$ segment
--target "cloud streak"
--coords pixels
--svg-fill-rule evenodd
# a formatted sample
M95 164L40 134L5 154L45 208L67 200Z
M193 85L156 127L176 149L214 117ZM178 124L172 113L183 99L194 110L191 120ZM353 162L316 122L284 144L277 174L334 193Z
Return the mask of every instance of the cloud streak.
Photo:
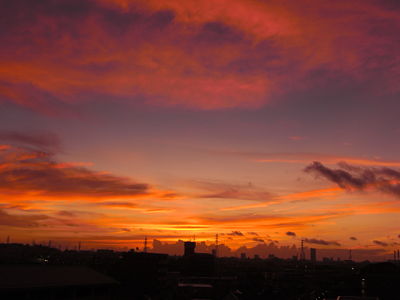
M379 246L386 247L388 246L388 243L382 241L376 240L373 241L374 244Z
M19 197L23 195L27 198L33 198L40 199L44 198L59 199L69 199L90 200L113 198L124 198L151 197L169 199L174 194L169 191L158 191L152 188L149 184L136 182L128 178L117 176L103 172L97 172L75 164L58 163L55 158L53 153L12 146L0 151L0 190L3 196L8 194L8 197ZM36 139L28 140L31 144L48 146L47 140L40 142ZM19 141L24 140L22 135L13 135Z
M328 241L320 239L310 238L305 238L304 241L306 243L319 245L330 246L341 246L341 244L335 241Z
M61 143L58 136L50 132L44 133L30 133L30 134L18 132L10 131L0 131L0 143L10 143L19 146L32 147L37 149L53 151L59 151L61 147Z

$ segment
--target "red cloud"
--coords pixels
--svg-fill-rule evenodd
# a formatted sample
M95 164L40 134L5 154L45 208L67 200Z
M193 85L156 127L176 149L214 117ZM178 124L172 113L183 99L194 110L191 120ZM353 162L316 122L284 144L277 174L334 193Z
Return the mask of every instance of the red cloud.
M108 95L107 99L123 99L129 102L144 101L153 105L169 105L205 109L214 109L234 107L258 107L268 102L278 94L294 89L306 88L323 80L343 77L360 82L373 81L380 87L396 89L394 78L398 78L400 71L398 54L400 47L397 37L400 25L398 14L375 1L339 1L328 3L315 0L299 3L291 1L255 1L234 0L228 1L188 0L160 1L124 0L78 1L74 0L44 1L15 0L12 4L3 5L0 9L4 27L0 33L2 43L0 58L0 98L47 113L56 113L67 110L71 103L92 99L99 95Z

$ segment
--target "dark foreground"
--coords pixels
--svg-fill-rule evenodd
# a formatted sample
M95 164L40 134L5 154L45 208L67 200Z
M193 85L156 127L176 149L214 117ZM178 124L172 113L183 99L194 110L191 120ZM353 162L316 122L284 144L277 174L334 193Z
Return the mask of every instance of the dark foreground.
M15 244L0 244L0 299L222 299L226 300L237 299L300 300L319 299L336 299L339 295L366 296L378 296L380 300L389 300L400 299L399 291L400 285L400 267L397 262L368 263L370 262L356 263L352 261L329 261L312 263L308 261L286 260L272 257L268 259L228 258L217 258L210 254L198 253L182 256L136 252L115 252L108 250L86 251L60 251L50 247Z

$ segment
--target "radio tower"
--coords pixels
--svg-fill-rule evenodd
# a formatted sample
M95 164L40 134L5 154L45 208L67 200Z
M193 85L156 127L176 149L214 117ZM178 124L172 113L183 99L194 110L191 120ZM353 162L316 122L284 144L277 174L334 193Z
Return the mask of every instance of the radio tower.
M352 251L350 248L349 253L349 259L351 262L352 258Z
M147 236L145 236L144 243L144 253L147 253Z

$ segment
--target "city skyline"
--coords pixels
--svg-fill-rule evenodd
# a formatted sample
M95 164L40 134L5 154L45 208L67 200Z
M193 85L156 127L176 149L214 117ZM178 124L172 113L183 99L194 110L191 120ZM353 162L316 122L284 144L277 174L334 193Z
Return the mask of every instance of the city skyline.
M0 59L0 236L20 242L58 240L70 245L83 241L92 248L142 248L144 238L170 244L195 237L198 242L214 243L215 235L219 233L219 242L231 249L298 245L304 240L308 248L372 253L371 257L390 257L400 246L399 214L400 210L400 128L399 117L400 42L397 37L400 28L399 5L394 1L337 1L333 3L311 0L301 3L290 1L232 0L228 1L88 0L0 1L0 13L2 21Z

